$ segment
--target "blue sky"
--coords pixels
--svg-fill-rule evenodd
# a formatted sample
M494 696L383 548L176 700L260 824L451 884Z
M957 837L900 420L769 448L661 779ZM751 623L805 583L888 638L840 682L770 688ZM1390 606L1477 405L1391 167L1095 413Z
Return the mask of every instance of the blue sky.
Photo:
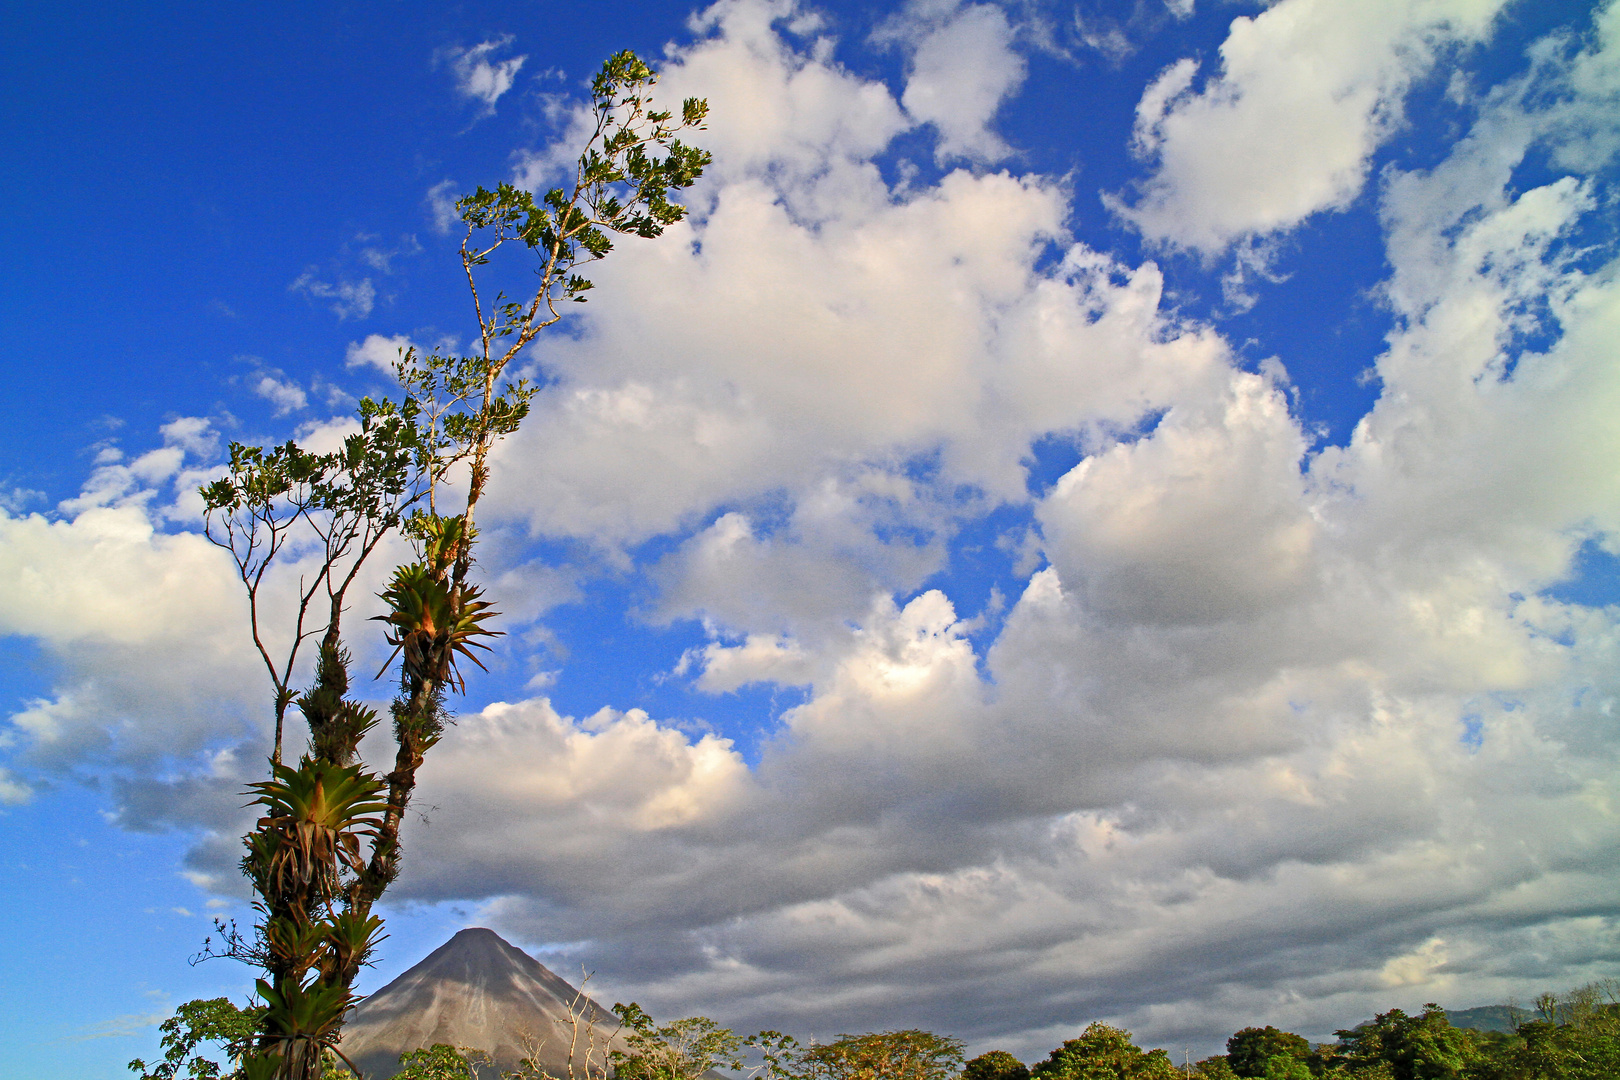
M1210 1054L1236 1027L1267 1022L1318 1038L1389 1006L1485 1004L1620 974L1617 657L1620 646L1620 300L1614 230L1620 107L1620 10L1612 4L1486 0L831 3L730 0L708 7L654 3L126 8L61 4L4 16L3 132L7 447L0 463L0 889L0 1036L20 1077L117 1077L181 1000L247 991L251 973L221 961L188 966L215 916L247 917L235 866L243 798L267 753L268 697L224 556L201 540L195 486L216 473L225 443L331 439L401 345L466 342L470 324L444 200L481 183L533 182L568 144L583 81L616 49L657 59L668 95L708 98L713 167L690 195L693 217L655 242L625 242L599 270L593 301L529 350L537 408L496 462L481 565L508 633L426 768L374 989L463 925L490 925L565 974L589 966L602 996L804 1035L919 1025L1035 1059L1093 1018L1125 1024L1146 1044Z

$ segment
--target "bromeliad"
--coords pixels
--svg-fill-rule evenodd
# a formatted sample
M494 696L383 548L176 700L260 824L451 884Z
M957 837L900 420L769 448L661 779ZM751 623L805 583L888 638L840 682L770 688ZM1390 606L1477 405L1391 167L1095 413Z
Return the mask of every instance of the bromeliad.
M381 595L390 611L374 618L390 625L387 641L396 648L383 667L384 671L396 655L402 656L403 674L409 680L446 685L458 690L465 684L457 669L457 658L465 658L484 668L471 649L489 649L478 638L500 635L482 624L498 614L489 602L482 601L479 586L445 580L444 571L455 557L429 545L426 563L414 563L398 567L388 588Z

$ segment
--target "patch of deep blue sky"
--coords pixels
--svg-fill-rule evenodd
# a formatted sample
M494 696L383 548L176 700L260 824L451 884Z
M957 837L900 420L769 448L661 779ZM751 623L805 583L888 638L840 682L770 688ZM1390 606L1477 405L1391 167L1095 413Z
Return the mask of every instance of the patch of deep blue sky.
M467 186L506 175L510 149L545 137L531 93L547 68L580 77L612 49L629 45L653 55L680 30L685 4L607 4L465 10L304 4L270 14L195 3L137 10L104 4L13 10L5 43L4 180L15 210L0 227L13 277L0 309L23 356L13 400L32 403L12 419L44 436L11 471L53 499L74 488L83 472L82 447L100 437L102 416L123 419L133 449L165 412L221 408L248 419L261 406L231 380L252 368L247 356L297 376L334 368L344 339L364 330L461 325L453 265L427 234L422 191L449 175ZM1140 89L1171 60L1192 54L1212 73L1234 6L1206 4L1193 19L1124 20L1136 51L1113 59L1082 47L1064 27L1067 8L1052 6L1057 41L1074 59L1033 51L1028 84L998 124L1018 153L1011 166L1072 177L1078 238L1132 262L1158 254L1183 311L1217 320L1248 356L1280 355L1302 389L1302 410L1341 442L1377 390L1355 379L1376 351L1388 321L1366 293L1383 272L1370 191L1349 211L1320 217L1285 244L1280 285L1264 286L1247 316L1225 312L1218 277L1225 267L1148 251L1100 206L1097 191L1125 191L1141 170L1125 153ZM307 270L327 280L368 273L352 256L361 232L390 245L406 233L422 236L426 251L395 259L372 317L336 327L321 305L285 288ZM454 99L435 51L508 33L531 60L494 118ZM1516 4L1495 44L1468 59L1486 82L1521 67L1524 41L1584 15L1586 3ZM900 51L862 44L880 17L859 4L823 4L843 42L839 58L857 72L900 86ZM1409 129L1377 161L1424 164L1459 122L1434 83L1415 92ZM898 139L883 163L894 173L903 158L929 177L934 170L926 132ZM63 423L38 424L41 402L61 402Z
M0 872L9 883L27 882L27 888L0 888L0 915L9 931L0 937L0 1038L16 1075L115 1077L130 1058L156 1048L152 1014L165 1014L186 997L176 996L179 985L191 996L240 995L244 988L243 970L223 964L187 969L186 958L199 950L205 928L203 898L177 874L179 847L174 836L132 832L107 822L92 800L47 798L31 806L9 809L0 821Z

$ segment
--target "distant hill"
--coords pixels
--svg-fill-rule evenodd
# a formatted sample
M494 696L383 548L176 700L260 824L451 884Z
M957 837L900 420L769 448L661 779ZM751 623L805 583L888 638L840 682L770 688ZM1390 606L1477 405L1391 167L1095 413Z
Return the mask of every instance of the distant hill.
M1522 1023L1532 1018L1528 1010L1505 1005L1492 1005L1460 1010L1446 1010L1447 1018L1454 1027L1485 1031L1512 1033Z
M487 928L469 928L461 931L408 971L359 1004L345 1025L339 1048L360 1068L365 1080L384 1080L399 1071L400 1054L440 1043L486 1051L500 1070L516 1068L524 1053L521 1036L527 1035L540 1043L539 1061L551 1076L566 1077L570 1043L574 1033L567 1017L579 993L573 986ZM595 1022L599 1043L618 1028L618 1018L589 999L582 999L581 1041L575 1067L578 1074L585 1059L584 1021ZM627 1049L622 1040L613 1040L613 1048ZM595 1060L600 1063L606 1048L599 1047Z
M1459 1010L1443 1010L1453 1027L1491 1032L1514 1033L1518 1025L1532 1018L1532 1014L1524 1008L1505 1005L1492 1005ZM1355 1025L1354 1030L1370 1026L1375 1021L1367 1020Z

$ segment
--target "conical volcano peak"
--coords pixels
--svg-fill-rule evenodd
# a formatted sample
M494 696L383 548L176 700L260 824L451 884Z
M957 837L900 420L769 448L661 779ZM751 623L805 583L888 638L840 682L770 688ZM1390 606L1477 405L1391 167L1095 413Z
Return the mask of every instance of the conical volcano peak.
M540 1064L555 1077L567 1075L569 1046L588 1044L585 1028L594 1027L598 1046L606 1044L618 1025L617 1019L560 977L486 927L463 928L423 960L357 1006L345 1026L341 1046L369 1080L380 1080L399 1071L399 1054L439 1043L485 1051L501 1069L515 1068L531 1047L538 1047ZM624 1048L616 1038L611 1046ZM585 1063L575 1061L576 1072Z
M492 929L484 927L468 927L457 931L440 949L492 947L509 950L519 951Z

